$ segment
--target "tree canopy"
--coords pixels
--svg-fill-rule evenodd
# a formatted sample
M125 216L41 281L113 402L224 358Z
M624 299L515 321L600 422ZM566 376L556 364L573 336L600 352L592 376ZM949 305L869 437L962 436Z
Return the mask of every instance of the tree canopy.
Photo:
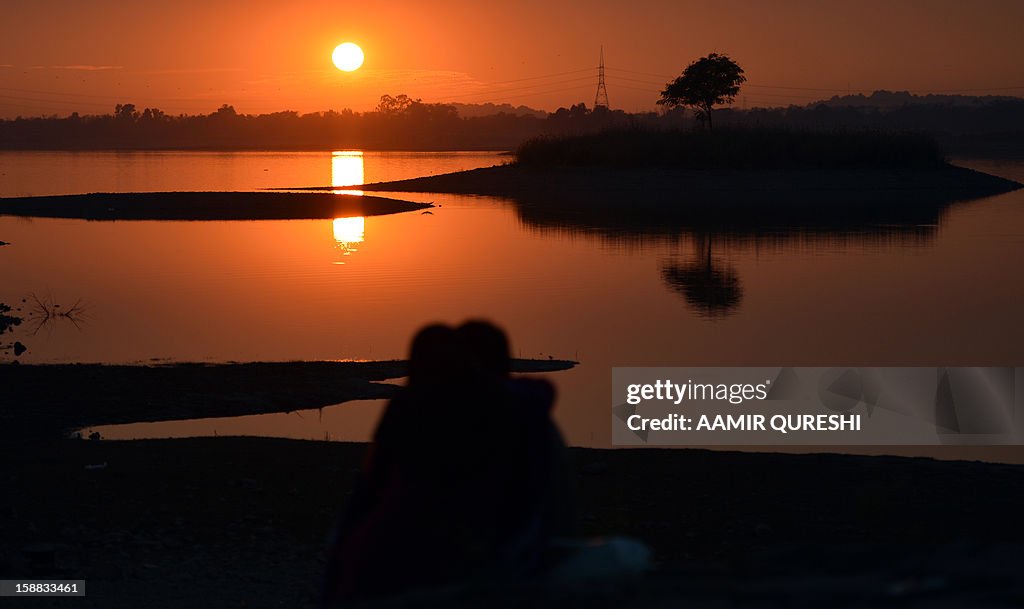
M746 77L742 68L726 54L711 53L707 56L691 62L679 77L667 84L661 95L661 99L656 103L672 108L679 106L687 106L692 107L698 120L707 121L708 127L712 129L712 112L715 105L732 103Z

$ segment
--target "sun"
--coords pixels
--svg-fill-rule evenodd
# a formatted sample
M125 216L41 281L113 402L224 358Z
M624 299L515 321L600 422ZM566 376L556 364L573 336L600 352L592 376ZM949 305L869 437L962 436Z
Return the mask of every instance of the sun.
M364 54L361 48L353 42L346 42L337 46L332 53L332 59L335 66L340 70L348 72L357 70L364 63Z

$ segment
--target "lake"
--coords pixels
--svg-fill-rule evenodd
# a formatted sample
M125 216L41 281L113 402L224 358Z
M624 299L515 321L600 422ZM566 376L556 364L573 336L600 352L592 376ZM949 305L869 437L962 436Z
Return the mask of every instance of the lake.
M1024 190L946 207L929 216L896 224L705 231L685 228L655 232L528 214L513 202L496 198L421 194L395 196L440 205L431 212L309 221L194 222L108 222L0 217L0 240L12 243L0 250L0 302L31 308L35 299L67 307L80 302L76 319L23 324L16 336L29 346L24 363L223 361L404 358L411 335L425 323L484 317L509 331L515 356L579 360L578 368L551 375L559 390L557 417L571 444L600 447L610 444L608 409L612 366L720 366L731 365L878 366L1021 365L1024 360L1024 287L1018 266L1024 258ZM337 152L0 152L0 196L171 190L241 190L319 185L346 186L502 164L508 157L490 153ZM381 404L360 402L315 411L225 419L116 426L100 430L108 438L244 434L355 440L368 438ZM856 452L952 455L1018 461L1020 448L875 448ZM1024 181L1024 163L962 162L967 166Z

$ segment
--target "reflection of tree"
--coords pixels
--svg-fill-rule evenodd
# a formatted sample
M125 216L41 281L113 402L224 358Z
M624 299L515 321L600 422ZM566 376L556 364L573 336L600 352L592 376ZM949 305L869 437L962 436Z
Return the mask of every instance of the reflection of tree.
M512 181L510 198L520 223L531 230L598 240L604 245L627 251L661 250L691 238L697 249L695 256L665 259L661 268L663 280L695 309L708 317L732 313L739 305L744 292L736 269L712 257L712 238L719 253L762 252L804 255L808 252L846 252L854 247L883 252L893 248L932 246L946 214L952 205L984 196L985 188L972 195L958 182L963 174L940 177L946 185L915 190L910 180L905 187L869 188L870 183L860 184L871 173L807 174L810 186L786 183L794 177L784 172L723 173L632 170L602 178L600 172L562 169L539 174L535 181L522 180L520 191ZM683 179L693 186L690 199L680 193L676 186ZM833 181L845 188L814 190Z
M695 243L696 261L687 263L667 262L662 266L663 278L670 288L682 294L687 303L703 316L711 318L724 316L735 312L742 299L743 291L737 272L729 266L718 266L712 256L712 237L708 234L702 233L697 236Z
M0 353L19 357L28 350L27 346L14 338L19 328L23 328L32 336L36 336L45 328L52 332L59 322L67 322L82 331L82 326L87 320L85 305L80 298L69 306L62 305L54 301L50 296L42 297L32 294L29 299L22 299L23 306L15 308L0 302L0 339L6 339L11 342L0 341ZM24 307L28 312L23 312Z
M28 317L23 317L22 306L12 307L0 301L0 355L6 356L12 354L15 358L19 357L27 351L28 347L19 340L14 340L7 336L15 334L16 328L21 327L25 320L34 326L33 336L39 332L43 327L57 320L64 320L71 323L80 330L85 318L85 309L81 298L69 307L63 307L53 301L52 297L40 298L32 294L33 302ZM122 110L128 113L134 112L134 105ZM0 241L0 246L10 245L6 242ZM28 303L28 299L22 298L21 303ZM119 106L117 111L121 112L123 107Z
M81 330L86 320L85 306L82 300L78 299L70 306L63 306L55 301L51 296L41 298L35 294L31 294L32 304L27 320L32 326L34 336L45 327L50 327L59 321L66 321L73 325L76 329Z

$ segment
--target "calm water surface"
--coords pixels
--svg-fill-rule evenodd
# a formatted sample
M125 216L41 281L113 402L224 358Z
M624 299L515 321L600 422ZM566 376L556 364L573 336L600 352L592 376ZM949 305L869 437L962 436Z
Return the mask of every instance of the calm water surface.
M31 349L20 359L27 362L126 362L402 358L413 333L424 323L486 316L508 329L518 356L580 360L577 369L552 375L560 393L557 415L572 444L604 447L609 441L608 410L611 366L784 365L1024 365L1024 283L1019 278L1024 252L1024 191L950 206L900 224L778 228L767 231L677 229L656 231L525 214L516 203L495 198L415 194L402 197L441 204L431 215L416 213L326 221L192 222L108 222L0 217L0 238L13 244L0 250L0 302L17 303L32 296L67 306L80 300L84 311L77 324L63 321L19 328L19 336ZM0 196L152 190L240 190L307 185L346 185L432 174L503 163L497 153L363 153L351 152L265 153L0 153ZM359 402L317 411L227 419L131 425L102 429L105 437L245 434L365 440L381 404ZM1024 163L964 163L1000 175L1024 181ZM984 457L1021 461L1019 448L991 450Z

